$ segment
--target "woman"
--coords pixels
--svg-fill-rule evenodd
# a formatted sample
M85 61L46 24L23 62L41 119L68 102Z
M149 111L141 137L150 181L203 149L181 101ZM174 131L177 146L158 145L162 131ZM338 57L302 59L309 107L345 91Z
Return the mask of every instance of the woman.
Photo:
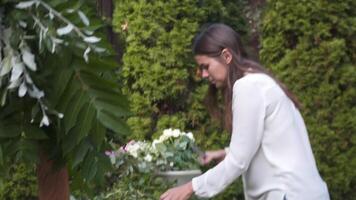
M298 103L295 97L278 81L262 67L258 64L247 59L238 35L234 30L224 24L212 24L196 37L193 50L195 55L195 59L201 69L202 77L210 80L212 92L215 88L222 89L225 103L225 120L227 129L231 130L232 134L228 152L224 150L208 152L202 163L207 163L214 159L222 161L216 166L200 176L195 178L191 182L169 190L161 195L161 200L187 200L193 193L200 197L211 197L222 191L237 178L242 175L244 186L245 200L329 200L328 188L318 172L303 119L298 109ZM212 98L212 102L217 102Z

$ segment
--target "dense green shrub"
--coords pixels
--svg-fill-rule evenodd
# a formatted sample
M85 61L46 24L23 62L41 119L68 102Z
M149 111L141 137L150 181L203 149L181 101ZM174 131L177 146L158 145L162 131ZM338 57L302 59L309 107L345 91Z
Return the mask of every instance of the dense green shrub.
M123 66L121 74L125 87L124 92L130 96L132 110L134 114L128 121L133 130L134 138L149 138L155 133L161 132L163 128L172 127L183 129L202 129L204 125L211 124L207 117L202 101L207 87L198 83L194 73L196 69L191 52L191 46L192 40L202 23L210 18L217 21L225 18L230 20L229 13L222 1L203 1L186 0L182 1L116 1L116 8L113 23L117 31L123 39L125 44L125 52L123 56ZM239 28L244 29L243 23ZM208 130L201 130L198 132L205 132ZM239 22L236 16L235 22ZM213 128L218 131L222 132L218 129Z
M352 0L336 1L317 0L313 1L302 1L283 0L279 1L269 1L263 20L262 31L262 46L261 57L265 65L275 72L278 76L299 98L303 105L302 112L307 125L311 142L321 174L328 185L332 199L353 199L356 195L356 145L356 86L356 69L355 62L356 42L355 38L356 32L356 23L355 12L356 2Z
M23 164L19 164L11 166L9 176L5 181L4 184L0 184L0 199L5 200L33 200L37 199L37 179L36 179L34 167L31 169L27 166Z

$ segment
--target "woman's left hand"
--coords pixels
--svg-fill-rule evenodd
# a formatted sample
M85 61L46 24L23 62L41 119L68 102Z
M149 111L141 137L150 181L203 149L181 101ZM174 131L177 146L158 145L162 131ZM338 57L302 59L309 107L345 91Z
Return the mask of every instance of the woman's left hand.
M160 200L187 200L191 197L193 193L192 183L191 181L181 186L176 187L168 190L160 196Z

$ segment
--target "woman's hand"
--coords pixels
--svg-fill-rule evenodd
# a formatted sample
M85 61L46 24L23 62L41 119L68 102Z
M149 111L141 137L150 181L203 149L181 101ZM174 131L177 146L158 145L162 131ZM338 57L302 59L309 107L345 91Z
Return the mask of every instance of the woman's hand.
M181 186L176 187L168 190L160 196L160 200L187 200L191 197L193 193L192 183L191 181Z
M199 160L202 165L206 165L210 163L211 161L215 160L219 162L225 158L226 153L224 149L220 150L210 151L205 152L205 153L204 157L200 157Z

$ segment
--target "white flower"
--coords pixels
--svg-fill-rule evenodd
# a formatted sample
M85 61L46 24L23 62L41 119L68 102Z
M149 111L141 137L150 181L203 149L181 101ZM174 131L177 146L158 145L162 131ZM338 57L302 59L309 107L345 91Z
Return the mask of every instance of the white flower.
M166 129L164 130L162 136L161 134L161 138L165 139L164 140L172 136L173 135L173 131L170 127L170 129Z
M193 132L189 132L185 135L193 141L195 141L194 137L192 133Z
M176 138L180 136L181 134L180 130L179 129L175 129L175 131L174 129L172 133L173 137L177 137Z
M156 149L156 145L160 143L162 143L162 141L155 139L154 139L152 143L152 148L155 149Z
M40 123L40 127L44 126L42 125L48 126L50 122L49 121L49 120L48 116L44 114L42 119Z
M148 152L148 150L150 147L151 146L147 143L143 141L137 141L139 142L131 141L126 145L127 146L123 149L126 151L132 156L136 158L137 158L141 151L142 152Z
M148 161L146 162L151 162L152 160L152 156L149 154L147 154L144 158L144 160Z
M139 149L140 149L140 147L139 143L134 143L132 144L128 144L126 147L127 152L132 156L136 158L137 158Z

